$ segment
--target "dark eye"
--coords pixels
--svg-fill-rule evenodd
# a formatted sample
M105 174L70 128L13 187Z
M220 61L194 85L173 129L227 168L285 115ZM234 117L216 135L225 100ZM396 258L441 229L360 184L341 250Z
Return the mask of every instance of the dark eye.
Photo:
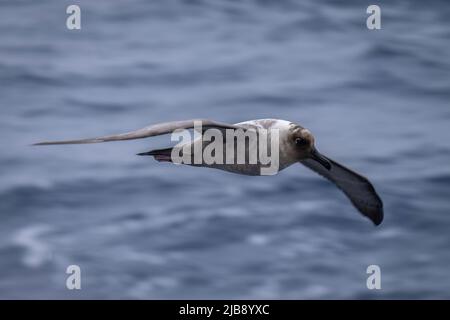
M295 141L296 145L299 146L303 146L307 145L308 141L306 139L302 138L296 138Z

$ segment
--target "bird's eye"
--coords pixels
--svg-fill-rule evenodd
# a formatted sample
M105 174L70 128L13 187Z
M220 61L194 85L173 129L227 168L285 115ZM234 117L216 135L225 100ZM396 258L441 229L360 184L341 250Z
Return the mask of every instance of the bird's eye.
M297 146L302 146L307 145L308 141L306 139L302 138L297 138L296 137L295 142Z

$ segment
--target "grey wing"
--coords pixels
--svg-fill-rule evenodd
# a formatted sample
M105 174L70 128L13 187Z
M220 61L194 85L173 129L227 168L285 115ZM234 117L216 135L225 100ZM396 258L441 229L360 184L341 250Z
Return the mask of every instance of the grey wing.
M239 126L209 120L201 119L194 119L190 120L177 121L161 123L146 127L138 130L120 134L85 139L75 140L56 141L42 142L34 144L39 146L46 145L76 144L83 144L98 143L114 141L118 141L138 139L161 135L171 133L178 129L192 129L196 123L201 123L203 129L213 128L224 129L236 129L243 128Z
M366 178L355 172L328 158L331 164L331 169L328 170L314 160L308 159L300 161L302 164L331 181L339 188L343 191L353 204L362 214L370 219L375 225L379 225L382 221L384 216L383 209L383 204L370 181Z

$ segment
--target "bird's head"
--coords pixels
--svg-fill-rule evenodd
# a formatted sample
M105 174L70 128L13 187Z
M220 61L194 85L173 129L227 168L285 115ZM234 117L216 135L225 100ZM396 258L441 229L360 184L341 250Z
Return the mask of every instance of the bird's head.
M315 142L314 136L312 134L308 129L296 125L291 128L290 133L288 138L289 140L288 142L291 146L291 150L293 150L298 160L312 159L318 162L327 169L330 170L331 166L330 161L326 157L319 153L314 144Z

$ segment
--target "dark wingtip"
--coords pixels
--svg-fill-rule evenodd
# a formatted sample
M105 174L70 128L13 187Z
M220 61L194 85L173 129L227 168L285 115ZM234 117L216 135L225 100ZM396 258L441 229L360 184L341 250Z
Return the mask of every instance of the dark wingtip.
M379 226L382 222L384 218L384 212L382 207L375 212L369 216L370 220L374 223L375 226Z
M44 142L34 143L30 145L33 146L47 146L56 145L69 144L71 144L63 141L58 142L60 141L56 141L54 142Z

